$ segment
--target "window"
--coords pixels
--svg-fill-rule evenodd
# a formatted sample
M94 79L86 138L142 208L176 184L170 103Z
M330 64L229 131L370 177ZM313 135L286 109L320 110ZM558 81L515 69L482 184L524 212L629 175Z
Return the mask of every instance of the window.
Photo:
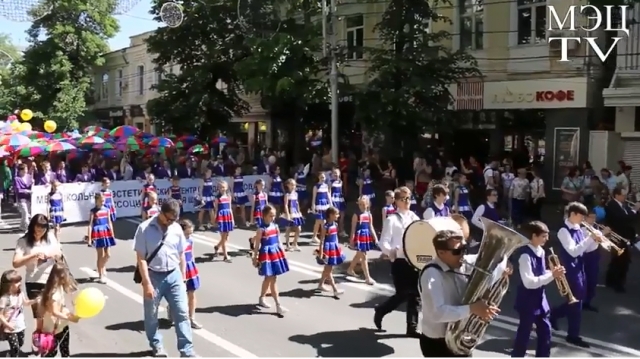
M101 86L100 99L104 100L108 100L108 89L109 77L108 73L103 73L101 81Z
M546 1L538 0L518 0L518 44L538 44L546 42L546 30L547 10Z
M144 75L145 69L144 65L140 65L137 67L138 85L139 95L143 95L145 90L144 83Z
M123 71L124 70L121 69L117 70L117 80L116 84L117 88L116 89L117 97L122 97L123 93L123 85L124 87L123 78Z
M347 50L347 59L357 60L363 58L364 32L364 19L363 15L359 15L355 16L346 17Z
M459 23L460 45L461 49L483 49L483 0L459 0Z

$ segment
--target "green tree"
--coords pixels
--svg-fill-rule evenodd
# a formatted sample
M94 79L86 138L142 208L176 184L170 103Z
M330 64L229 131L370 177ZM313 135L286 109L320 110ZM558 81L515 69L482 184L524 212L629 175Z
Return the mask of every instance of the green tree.
M370 81L362 92L358 94L357 109L357 116L367 129L377 132L389 133L392 137L388 143L398 144L402 141L410 141L408 133L417 134L423 133L427 129L441 129L446 125L445 118L450 121L448 107L451 101L451 96L448 92L447 87L463 78L479 76L475 60L463 50L451 51L443 45L452 35L446 31L430 31L429 24L449 21L426 1L420 0L391 0L380 21L375 27L375 32L381 42L379 47L365 49L368 58Z
M234 64L245 55L246 50L244 25L238 21L238 3L234 0L211 1L201 0L184 0L182 4L184 11L184 19L181 25L175 28L161 27L147 39L148 51L155 55L156 70L164 75L162 80L155 87L159 96L147 103L148 111L156 124L175 133L195 133L206 137L216 130L224 129L233 117L240 117L248 111L248 105L241 97L241 88ZM159 12L164 0L154 0L150 13L160 20ZM169 73L168 68L179 65L178 73Z
M320 22L313 23L311 19L316 12L317 5L312 6L309 0L288 3L288 11L284 14L273 12L269 13L265 21L257 23L263 28L252 28L254 36L248 39L249 51L247 56L235 65L243 82L244 89L249 93L261 95L264 106L273 112L286 108L288 113L283 122L289 138L294 140L294 153L299 154L303 144L304 116L309 104L328 100L328 86L326 74L326 61L321 57L323 42ZM301 13L298 22L293 16ZM277 0L272 7L277 9Z
M22 55L20 49L12 43L10 36L6 34L0 34L0 119L6 114L10 114L17 104L17 98L16 94L20 91L20 85L13 81L14 76L21 70L18 66Z
M34 21L27 31L29 46L26 50L20 63L23 69L16 80L23 84L24 90L18 99L22 108L29 108L42 114L57 122L59 129L69 129L76 128L78 118L83 117L92 101L93 68L103 64L102 55L109 51L108 40L117 34L119 27L117 21L112 15L116 5L116 0L46 0L42 6L51 8L48 13Z

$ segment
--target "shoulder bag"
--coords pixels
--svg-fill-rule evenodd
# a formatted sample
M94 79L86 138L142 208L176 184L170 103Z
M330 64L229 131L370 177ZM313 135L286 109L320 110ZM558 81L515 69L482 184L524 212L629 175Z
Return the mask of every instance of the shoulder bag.
M159 251L164 244L166 236L166 234L165 234L160 242L153 252L148 255L145 259L147 263L150 263L157 255ZM136 267L134 272L133 279L134 283L138 284L142 283L142 277L139 271L139 267L136 263Z

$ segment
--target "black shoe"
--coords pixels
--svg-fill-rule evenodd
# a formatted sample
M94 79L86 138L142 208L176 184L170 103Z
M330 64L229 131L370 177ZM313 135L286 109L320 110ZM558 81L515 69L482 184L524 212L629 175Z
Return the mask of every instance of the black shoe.
M373 317L374 324L377 330L381 331L382 329L382 323L384 316L383 314L376 310L375 309L374 319Z
M586 342L580 337L570 337L568 336L565 338L568 343L584 348L590 348L590 345Z
M597 313L599 312L597 308L598 307L593 306L590 304L584 304L582 308L583 310L588 311L594 312Z
M554 331L559 331L560 329L560 328L558 324L557 319L554 318L550 318L550 322L551 326Z
M410 338L420 338L422 334L417 328L413 327L409 327L406 332L406 336Z

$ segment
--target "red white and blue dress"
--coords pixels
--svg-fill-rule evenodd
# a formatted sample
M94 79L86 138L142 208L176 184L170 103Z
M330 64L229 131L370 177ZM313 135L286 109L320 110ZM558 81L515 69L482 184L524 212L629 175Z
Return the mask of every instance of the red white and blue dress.
M186 238L187 246L185 250L186 272L185 274L186 278L186 283L187 291L193 291L197 290L200 286L199 274L198 270L196 266L195 258L193 252L193 240L190 238Z
M180 186L171 186L170 189L170 197L175 200L182 201L183 201L182 195L181 188ZM180 207L181 216L183 212L183 204L181 204Z
M279 228L273 222L267 225L263 224L260 228L261 234L261 240L258 254L259 266L259 275L266 277L277 276L285 273L289 271L288 263L285 254L280 245L279 234Z
M371 250L375 248L375 241L370 231L371 213L366 211L359 214L358 218L358 222L356 228L356 232L354 236L355 245L355 249L360 252L366 252Z
M384 206L384 219L388 218L390 215L396 213L396 209L394 205L393 204L389 204Z
M149 200L148 202L149 193L153 192L157 194L157 191L155 186L156 185L147 183L143 185L143 189L142 190L144 194L143 201L143 208L146 209L149 207Z
M300 206L298 198L298 193L295 191L288 193L288 198L289 202L288 204L289 208L289 212L291 216L291 220L289 221L288 226L293 227L301 227L304 223L304 219L302 214L300 210Z
M206 178L203 180L202 193L202 200L203 204L202 209L206 210L210 210L214 209L214 202L215 198L214 193L215 193L214 188L214 182L212 178Z
M117 216L116 215L116 209L113 196L113 192L109 189L102 189L101 192L103 194L104 202L104 206L108 208L109 209L112 222L116 220Z
M338 241L338 225L334 222L324 224L325 230L325 236L323 244L323 254L326 258L326 263L322 263L324 264L332 266L343 264L345 257L341 250L341 247Z
M109 222L110 213L109 209L104 206L99 208L95 207L91 210L93 217L91 232L91 238L92 242L96 248L105 248L115 246L116 242Z
M323 220L325 217L325 211L330 207L331 203L329 196L329 191L328 187L326 183L318 183L316 185L315 208L315 216L317 220Z
M335 179L331 181L331 199L333 206L341 212L344 212L346 208L346 203L342 192L343 182L339 179Z
M244 181L243 176L234 176L233 181L233 204L236 205L243 206L249 203L249 199L245 191L244 186Z
M58 225L64 222L64 213L63 196L60 191L56 191L49 194L49 216L50 222L54 225Z
M160 209L157 205L153 205L146 211L147 217L148 218L150 218L159 214L160 213Z
M284 197L283 184L281 177L278 175L273 175L271 179L270 189L269 196L269 200L272 204L277 205L282 205Z
M218 231L222 233L227 233L233 231L234 227L233 222L233 218L231 204L232 198L225 194L223 195L218 195L216 200L217 202L217 216L216 216L218 227Z
M267 204L268 198L265 192L257 192L257 190L254 194L254 208L253 215L254 221L258 227L262 227L263 224L262 213L263 210Z

